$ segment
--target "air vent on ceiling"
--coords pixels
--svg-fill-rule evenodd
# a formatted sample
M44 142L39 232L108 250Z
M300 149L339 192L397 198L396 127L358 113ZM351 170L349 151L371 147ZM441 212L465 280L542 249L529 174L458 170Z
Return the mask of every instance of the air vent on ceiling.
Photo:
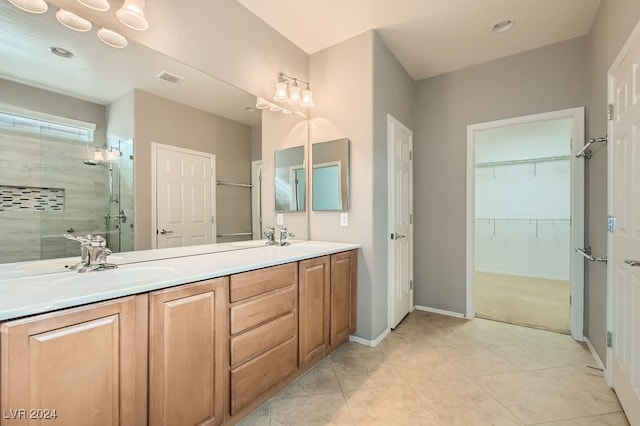
M170 73L166 71L163 71L156 75L156 78L159 78L171 83L177 83L183 80L185 78L180 76Z

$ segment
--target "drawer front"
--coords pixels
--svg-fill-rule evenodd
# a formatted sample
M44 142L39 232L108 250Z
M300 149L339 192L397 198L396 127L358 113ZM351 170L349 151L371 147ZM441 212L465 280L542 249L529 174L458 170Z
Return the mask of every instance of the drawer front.
M231 339L230 351L232 368L233 368L262 353L295 336L296 332L296 322L294 313L291 313Z
M230 331L232 335L239 333L284 315L294 310L296 305L296 287L292 285L287 288L275 291L263 297L256 298L248 302L235 305L230 308Z
M297 262L293 263L232 275L230 281L230 302L234 302L280 288L295 284L297 281Z
M282 381L286 379L297 370L297 340L293 338L236 369L231 371L231 416L245 408Z

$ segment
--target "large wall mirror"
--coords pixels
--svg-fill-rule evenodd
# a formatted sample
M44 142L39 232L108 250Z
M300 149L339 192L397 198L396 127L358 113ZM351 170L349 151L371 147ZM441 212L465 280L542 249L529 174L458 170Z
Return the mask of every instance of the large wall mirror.
M312 144L312 209L315 211L347 211L349 207L349 139L344 138L336 140Z
M275 210L278 212L305 211L306 199L306 194L305 147L303 146L289 148L275 151Z
M63 233L104 235L117 258L117 252L175 246L176 223L184 219L172 214L166 223L158 223L157 211L177 206L159 206L157 197L152 197L153 167L174 167L167 163L153 162L153 147L159 145L173 147L178 151L212 156L216 160L209 181L214 206L203 220L211 224L208 237L191 239L191 244L230 243L229 249L250 247L251 239L261 236L260 180L251 175L259 173L262 156L262 111L256 110L254 96L180 62L131 41L125 49L116 49L103 44L96 36L97 27L83 34L64 28L56 20L54 6L42 15L27 14L6 2L0 2L0 25L4 40L0 47L0 227L4 242L0 246L0 263L47 259L80 255L78 243L62 238ZM178 154L170 154L171 162L181 161Z

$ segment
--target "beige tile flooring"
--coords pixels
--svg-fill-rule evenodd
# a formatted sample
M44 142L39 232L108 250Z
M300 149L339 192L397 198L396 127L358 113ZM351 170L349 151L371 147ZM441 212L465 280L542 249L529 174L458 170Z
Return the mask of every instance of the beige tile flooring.
M482 272L475 272L475 294L476 312L479 317L515 324L556 331L569 334L570 330L570 281L554 280L541 278Z
M546 425L571 426L628 425L615 394L605 383L600 372L585 367L596 363L585 345L573 341L570 336L480 319L471 321L415 311L375 349L348 342L240 423L244 425L469 425Z

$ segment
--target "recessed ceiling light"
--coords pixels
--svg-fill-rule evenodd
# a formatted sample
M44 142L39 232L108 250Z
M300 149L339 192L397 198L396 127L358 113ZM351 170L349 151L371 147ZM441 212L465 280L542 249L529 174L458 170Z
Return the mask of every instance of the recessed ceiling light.
M492 30L494 32L498 33L505 32L509 30L514 26L515 22L516 21L510 20L503 20L493 25Z
M94 10L101 11L106 11L110 9L110 5L108 1L106 0L77 0L78 2L84 6Z
M114 31L110 30L106 28L102 28L97 31L97 35L101 41L110 46L116 48L124 48L129 44L126 38L120 34Z
M42 0L9 0L10 3L22 10L32 13L39 14L47 12L48 8L46 1Z
M56 19L65 27L72 30L82 32L86 32L91 30L92 26L90 21L64 9L60 9L56 14Z
M50 47L49 49L51 53L57 56L65 58L70 58L75 57L73 53L63 48L57 47Z

